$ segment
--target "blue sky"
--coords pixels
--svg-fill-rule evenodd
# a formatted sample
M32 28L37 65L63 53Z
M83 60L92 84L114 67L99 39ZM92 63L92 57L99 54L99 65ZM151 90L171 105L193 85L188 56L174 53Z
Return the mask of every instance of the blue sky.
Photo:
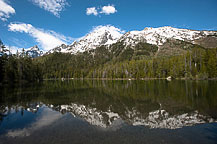
M92 28L101 25L112 25L126 31L137 30L141 30L147 27L151 27L170 26L180 28L185 28L199 30L217 30L217 0L0 0L0 39L8 46L22 48L22 47L27 48L37 44L41 49L48 50L53 46L63 42L69 45L74 40L81 37L90 32Z

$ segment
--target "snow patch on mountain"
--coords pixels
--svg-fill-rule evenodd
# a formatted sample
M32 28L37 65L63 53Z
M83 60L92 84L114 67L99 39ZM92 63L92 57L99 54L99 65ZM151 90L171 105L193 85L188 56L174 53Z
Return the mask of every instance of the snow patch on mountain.
M168 26L164 26L166 27L152 28L145 28L144 30L140 31L130 31L123 35L119 41L123 41L126 46L135 46L136 44L140 42L144 42L155 45L159 46L164 44L168 39L173 39L191 42L194 43L194 40L196 40L203 37L214 34L217 34L217 32L211 31L200 31L185 29L181 29L175 28Z
M139 117L134 115L134 112L131 116L131 118L133 114L132 124L135 126L138 125L142 125L147 126L151 128L157 128L170 129L174 129L181 128L185 126L192 126L198 124L207 123L211 123L217 121L213 119L213 118L199 114L198 110L190 113L186 113L179 115L170 115L167 111L163 110L157 110L155 111L149 112L149 114L147 117L143 118ZM131 113L130 111L129 113Z
M101 126L99 127L105 128L110 127L111 124L112 126L113 121L120 118L118 114L110 111L109 109L107 112L103 112L98 110L95 108L86 107L85 105L80 105L72 103L71 105L61 105L60 111L63 112L64 110L71 113L74 117L79 117L86 120L86 121L92 125ZM107 115L106 116L106 117L103 116Z
M21 57L26 55L32 58L35 58L43 55L44 52L42 50L41 51L37 45L34 46L29 48L23 49L25 48L20 48L12 46L6 46L6 53L8 54L12 54L21 56Z

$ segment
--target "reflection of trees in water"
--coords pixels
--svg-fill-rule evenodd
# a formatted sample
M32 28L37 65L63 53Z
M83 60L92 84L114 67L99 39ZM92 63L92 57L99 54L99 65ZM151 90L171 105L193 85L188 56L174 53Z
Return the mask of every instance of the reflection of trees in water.
M32 102L34 103L29 103L29 102L27 103L23 104L25 103L20 104L22 103L17 103L13 105L13 104L8 105L4 105L0 106L0 125L1 125L4 119L5 118L9 115L13 113L20 113L21 116L24 116L24 111L26 111L24 110L29 111L33 113L37 113L38 109L39 108L38 103Z
M106 111L109 109L117 113L124 118L126 116L126 112L134 110L145 116L151 111L159 109L160 106L171 114L180 114L196 110L203 114L208 114L216 118L217 102L216 82L214 81L172 81L170 82L162 80L136 81L116 81L108 80L104 81L98 80L72 80L70 81L46 81L42 84L32 85L24 87L12 88L14 89L5 88L1 93L1 103L9 107L15 105L21 105L25 108L30 107L35 107L30 105L36 102L42 102L46 104L52 104L56 106L64 104L68 104L75 103L96 108L102 111Z
M0 127L5 117L7 117L8 114L10 114L11 109L7 109L9 108L3 105L1 105L0 108Z
M3 119L3 118L7 116L8 115L3 114L5 113L1 111L3 110L0 110L0 126L1 126Z

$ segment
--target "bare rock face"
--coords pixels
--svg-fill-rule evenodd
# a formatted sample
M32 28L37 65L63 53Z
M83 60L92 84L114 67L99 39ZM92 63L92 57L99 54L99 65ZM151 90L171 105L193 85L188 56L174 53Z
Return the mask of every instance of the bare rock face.
M195 40L195 44L197 44L203 47L208 48L216 48L217 46L217 35L215 36L210 35L210 36L203 37L199 39Z

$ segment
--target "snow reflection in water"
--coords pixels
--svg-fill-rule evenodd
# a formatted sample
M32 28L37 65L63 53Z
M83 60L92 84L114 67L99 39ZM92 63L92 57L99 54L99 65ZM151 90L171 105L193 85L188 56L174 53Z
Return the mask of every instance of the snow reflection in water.
M204 116L200 114L196 111L190 113L186 113L179 115L171 115L167 112L164 110L158 110L154 111L148 113L150 114L146 117L145 117L136 111L128 111L126 112L126 116L128 117L127 121L132 125L136 126L137 125L142 125L147 126L151 128L156 128L175 129L180 128L184 126L191 126L195 124L206 123L210 123L215 121L214 119L208 116ZM105 112L101 111L99 111L95 108L90 108L83 105L72 104L70 105L61 105L61 107L60 111L64 111L65 110L72 113L72 115L81 117L81 118L86 120L86 121L92 125L96 125L105 128L109 127L117 120L121 119L121 115L120 117L118 113L113 112L109 110Z

